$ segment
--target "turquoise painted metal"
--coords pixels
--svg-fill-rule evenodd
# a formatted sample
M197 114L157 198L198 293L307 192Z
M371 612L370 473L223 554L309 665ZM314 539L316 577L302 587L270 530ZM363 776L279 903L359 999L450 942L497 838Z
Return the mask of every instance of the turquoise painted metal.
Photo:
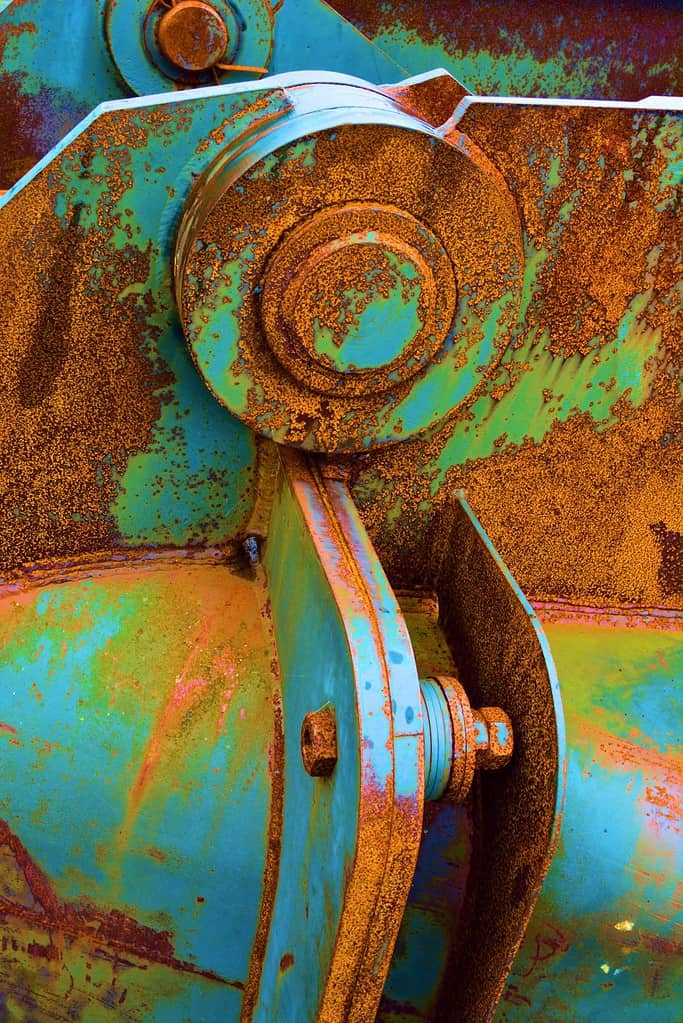
M7 189L101 102L207 84L245 82L265 76L321 67L333 72L349 72L374 82L395 82L405 75L402 68L370 43L346 21L338 17L322 0L298 0L272 4L267 0L221 0L222 18L238 23L237 45L217 71L183 76L158 48L154 23L164 9L173 5L162 0L89 0L75 4L65 0L0 0L0 110L4 137L12 142L0 153L0 188ZM79 58L65 62L64 53L77 54Z
M682 569L683 114L673 56L656 57L658 12L640 34L642 66L625 45L608 82L604 63L589 62L602 42L580 13L521 5L538 26L533 41L509 5L467 37L461 19L492 4L432 5L429 20L413 4L337 5L366 35L318 0L190 0L78 4L0 1L0 189L0 348L0 1019L356 1023L516 1023L519 1019L672 1023L683 1003L683 935L680 908ZM482 96L533 88L536 99Z
M567 787L564 824L559 848L495 1019L506 1022L527 1019L531 1007L540 1018L582 1021L597 1012L606 1019L663 1023L674 1018L681 1003L681 911L680 882L683 852L680 841L682 776L680 741L683 725L678 689L683 653L680 623L662 618L650 624L614 615L576 612L563 614L539 608L564 691L568 739Z

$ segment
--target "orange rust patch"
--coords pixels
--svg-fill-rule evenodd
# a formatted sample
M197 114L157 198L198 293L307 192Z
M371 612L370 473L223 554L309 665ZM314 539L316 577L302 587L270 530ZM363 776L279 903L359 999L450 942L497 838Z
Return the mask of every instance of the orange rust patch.
M615 607L626 604L680 608L683 579L673 588L662 570L663 557L650 525L661 521L683 531L683 450L663 445L660 439L670 431L677 396L663 378L654 394L640 409L629 412L613 427L599 434L589 415L576 414L564 423L556 423L540 444L525 442L521 447L448 468L436 495L428 472L416 476L414 467L435 462L451 431L448 427L429 442L410 442L365 459L356 482L357 501L388 575L402 585L429 584L422 550L428 530L437 536L454 489L465 488L469 502L521 588L538 600L562 599L575 603L597 603ZM387 501L402 512L387 530ZM372 487L374 478L382 480L383 490L375 497Z
M160 400L154 396L151 367L132 335L136 298L110 301L115 267L96 294L87 284L89 268L97 262L94 239L78 232L79 209L73 209L73 229L67 236L52 209L54 198L45 173L0 211L0 318L3 328L0 375L5 384L0 395L0 465L3 481L0 497L0 573L41 557L57 557L109 546L111 531L108 508L113 492L111 473L144 444L159 414ZM118 253L120 279L145 281L149 273L148 259L131 246ZM33 224L29 240L23 227ZM80 156L85 165L87 151Z
M631 298L652 288L655 295L667 295L680 281L680 245L663 246L653 270L647 257L663 239L680 238L680 217L675 207L654 211L647 191L656 186L667 165L664 153L655 143L661 127L657 119L650 117L636 137L631 110L601 110L598 118L579 108L508 107L505 112L505 132L502 140L500 109L476 105L465 114L458 127L471 135L502 173L517 202L523 222L536 247L553 253L534 281L535 293L543 295L543 303L532 303L527 314L527 325L549 333L548 349L555 355L596 354L595 338L609 339ZM675 315L666 306L648 314L647 323L652 330L659 326L681 350ZM531 145L537 159L528 160Z

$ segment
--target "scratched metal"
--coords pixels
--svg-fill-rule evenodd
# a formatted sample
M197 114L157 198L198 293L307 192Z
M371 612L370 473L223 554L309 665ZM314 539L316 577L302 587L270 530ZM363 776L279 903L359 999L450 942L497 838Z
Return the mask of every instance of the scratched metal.
M237 1019L249 983L250 955L261 917L261 901L272 897L267 850L280 842L281 807L271 775L281 771L278 665L263 576L245 575L215 555L190 553L141 556L135 565L85 563L46 572L28 584L3 586L0 596L0 738L3 765L0 787L0 968L3 1010L16 1020L136 1020Z
M577 3L572 0L558 0L550 5L544 0L434 0L421 4L406 0L331 0L331 6L351 21L377 45L413 75L439 66L447 69L472 92L482 95L523 96L566 96L599 99L638 100L648 95L683 95L683 12L679 0L633 0L629 2Z
M495 1018L496 1023L518 1023L532 1019L579 1023L596 1018L627 1023L670 1023L679 1016L683 998L683 938L681 886L683 871L682 807L683 778L680 741L683 730L680 695L683 652L681 621L663 616L613 615L606 609L539 609L564 691L569 754L564 821L558 850Z
M148 40L157 62L151 59L144 38L146 13L152 3L124 0L116 5L97 0L0 0L0 120L3 142L0 152L0 189L10 187L102 101L120 99L136 91L144 94L189 87L187 82L174 82L173 66L160 54L154 37ZM239 71L226 65L217 77L221 83L245 81L263 76L264 60L271 75L324 66L329 71L353 73L374 82L394 82L404 76L403 70L321 0L305 0L269 5L267 0L239 0L239 4L225 2L226 13L238 9L242 28L236 56L242 65L259 65ZM108 46L105 25L106 12L113 56Z

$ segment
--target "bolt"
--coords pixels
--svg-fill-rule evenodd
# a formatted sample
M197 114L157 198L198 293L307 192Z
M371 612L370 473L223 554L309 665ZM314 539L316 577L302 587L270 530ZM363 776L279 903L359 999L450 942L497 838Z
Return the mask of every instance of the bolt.
M475 769L491 770L503 767L510 761L513 750L513 731L510 719L504 711L496 707L471 708L467 694L457 679L445 676L438 676L420 681L424 716L425 758L425 799L442 799L455 803L463 803L470 792Z
M181 0L164 13L159 22L157 32L158 45L167 60L176 67L184 71L195 72L205 71L217 64L224 56L230 42L228 29L220 13L210 4L201 0Z
M303 764L308 774L314 777L328 777L332 774L338 758L337 745L336 714L333 707L327 704L317 710L310 712L303 719L301 730L301 749Z
M480 769L489 770L503 767L510 761L513 750L513 735L512 724L507 714L498 707L484 707L472 711L475 727L475 766Z

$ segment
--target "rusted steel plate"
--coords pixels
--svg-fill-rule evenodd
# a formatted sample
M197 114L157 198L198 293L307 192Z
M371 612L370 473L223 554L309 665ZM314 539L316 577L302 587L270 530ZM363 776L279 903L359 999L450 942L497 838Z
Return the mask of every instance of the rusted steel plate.
M460 681L471 702L505 707L511 721L516 746L510 764L499 772L479 774L471 797L457 814L437 804L427 818L414 881L377 1019L382 1023L401 1023L408 1020L480 1022L491 1021L553 855L559 835L564 785L565 746L562 704L552 656L538 620L460 494L455 500L447 526L424 548L423 591L401 598L420 663L438 677L448 671Z
M430 545L431 582L439 597L440 619L458 669L458 676L474 705L502 705L511 718L515 737L515 755L505 770L481 774L473 854L477 878L469 890L452 954L452 968L439 996L437 1019L470 1023L491 1019L554 853L561 821L566 751L562 702L550 648L534 613L461 494Z
M271 581L271 607L282 667L282 703L285 732L284 822L280 879L265 956L255 1020L364 1021L374 1016L414 870L421 829L423 790L423 747L418 678L405 625L342 482L324 481L300 456L283 452L284 474L276 496L263 560ZM310 777L300 758L300 729L306 714L328 703L336 711L338 760L329 777Z
M248 94L135 105L100 112L78 130L18 192L5 196L0 212L0 330L2 334L0 416L0 460L5 488L0 498L0 572L5 574L25 563L121 546L214 544L239 535L249 517L255 446L252 435L214 402L194 370L175 317L170 272L171 249L177 218L193 176L221 149L230 123L237 131L252 101L263 115L281 108L281 97Z
M683 17L679 0L634 0L628 3L578 3L560 0L550 5L543 0L520 0L513 4L500 0L436 0L418 5L410 0L331 0L331 6L354 24L376 44L413 75L438 66L450 70L471 92L483 95L567 96L600 99L638 100L649 95L682 95L683 91Z
M521 314L505 357L485 390L463 415L419 440L365 456L353 492L389 575L407 586L419 578L425 532L446 513L454 487L465 486L473 508L525 592L538 598L618 605L681 606L683 577L678 569L683 531L683 447L680 442L681 400L677 379L683 365L681 287L681 179L682 115L672 100L669 110L521 101L507 104L465 98L448 132L455 144L460 129L482 149L502 173L518 207L523 226L526 270Z

